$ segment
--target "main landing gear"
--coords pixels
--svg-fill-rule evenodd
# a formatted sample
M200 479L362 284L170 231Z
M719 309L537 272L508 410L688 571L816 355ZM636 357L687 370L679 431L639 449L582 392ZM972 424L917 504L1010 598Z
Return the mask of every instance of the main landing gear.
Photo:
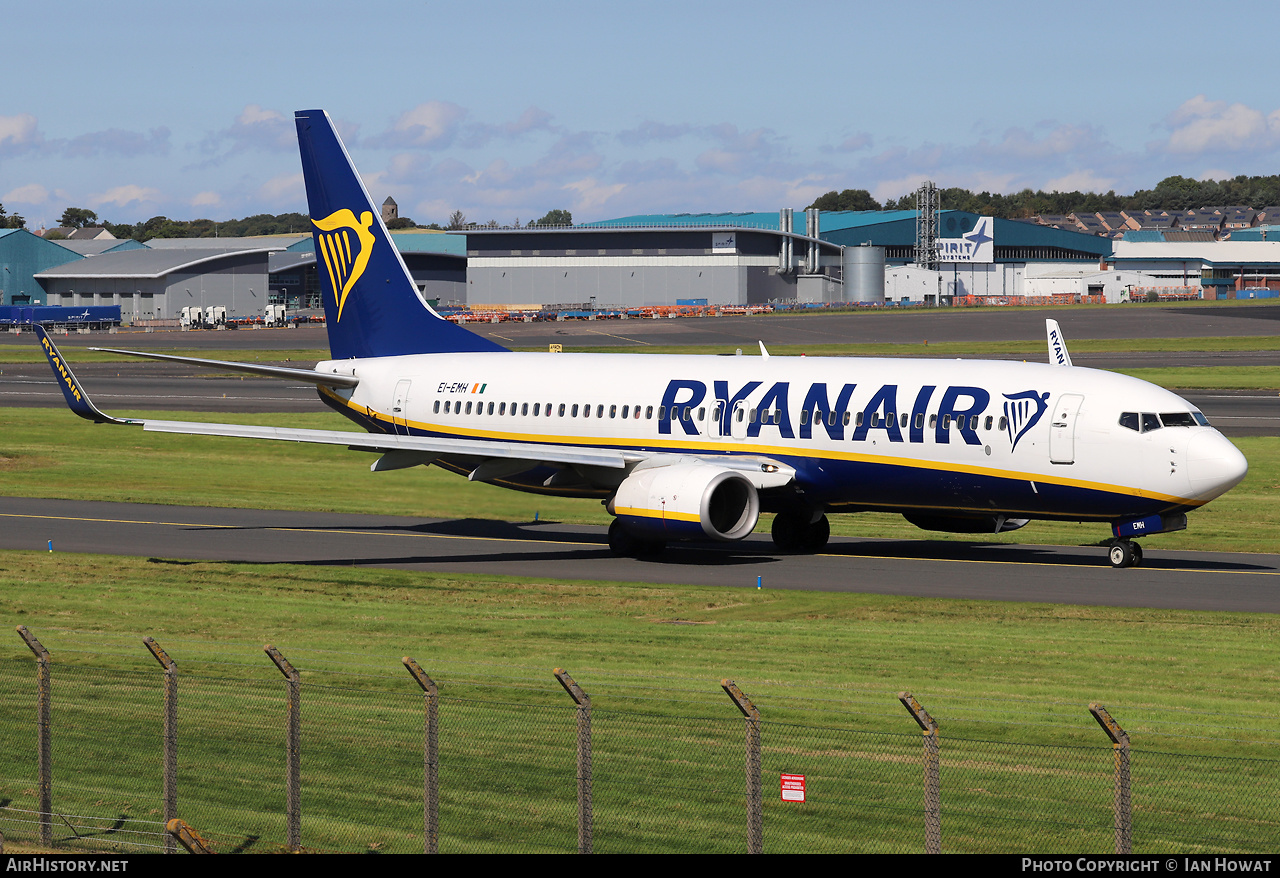
M1143 556L1141 546L1132 540L1120 539L1112 542L1107 555L1112 568L1124 568L1137 566L1141 564Z
M783 511L776 514L772 527L771 535L777 549L782 552L800 554L818 553L829 542L830 528L826 515L822 513Z
M608 543L612 554L618 557L653 557L661 554L664 550L666 545L665 541L658 539L643 539L634 535L625 528L619 520L615 518L610 525L608 532Z

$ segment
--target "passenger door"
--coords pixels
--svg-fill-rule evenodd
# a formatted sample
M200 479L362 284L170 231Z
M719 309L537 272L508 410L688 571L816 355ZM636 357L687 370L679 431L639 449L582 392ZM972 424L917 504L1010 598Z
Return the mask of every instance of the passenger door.
M1051 412L1050 439L1049 444L1050 462L1054 464L1074 464L1074 433L1079 410L1085 397L1077 394L1062 394L1055 403Z
M411 379L402 379L397 382L394 391L390 415L393 427L393 432L399 435L409 435L407 410L408 408Z

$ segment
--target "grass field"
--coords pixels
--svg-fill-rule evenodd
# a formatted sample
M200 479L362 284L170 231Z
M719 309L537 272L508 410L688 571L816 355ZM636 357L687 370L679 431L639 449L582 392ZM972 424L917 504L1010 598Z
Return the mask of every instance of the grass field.
M398 661L413 654L442 687L442 851L574 850L572 711L549 671L565 666L592 696L596 717L597 847L601 851L741 851L742 723L717 684L735 678L766 717L765 789L784 771L807 772L814 798L804 809L766 801L766 851L920 851L919 734L894 695L912 690L940 723L943 741L944 851L1110 851L1110 748L1085 706L1104 702L1135 741L1135 851L1273 851L1280 840L1273 804L1280 791L1272 707L1280 673L1280 616L1003 603L431 574L391 571L0 552L0 608L7 625L26 624L55 656L56 808L119 821L157 819L160 675L139 639L154 635L182 671L181 812L225 849L272 850L283 840L282 683L260 648L273 642L302 670L304 683L304 844L321 850L421 850L421 697ZM599 503L519 495L427 468L370 474L371 457L333 448L159 435L87 424L62 410L0 409L0 495L388 513L430 517L607 523ZM1280 438L1236 439L1252 465L1245 483L1192 516L1188 532L1154 537L1149 546L1276 552L1280 518ZM0 648L0 809L29 807L33 800L33 661L12 634ZM895 515L833 516L833 533L897 539L934 539ZM1092 543L1108 535L1104 526L1034 524L992 542ZM347 423L332 413L303 417L186 415L182 418L338 429Z
M154 818L158 794L159 671L139 640L154 635L180 668L180 813L226 848L273 849L282 839L283 692L280 677L260 649L273 642L303 674L304 844L321 850L420 850L421 698L398 659L412 654L442 687L442 850L573 850L573 713L549 671L561 665L591 694L595 718L596 850L741 851L742 723L718 683L731 677L752 697L764 716L766 791L787 771L809 776L813 805L794 810L766 797L768 851L919 851L920 735L895 698L902 688L914 692L942 727L945 850L1109 851L1111 749L1085 708L1103 701L1134 739L1137 850L1270 850L1280 838L1268 804L1280 790L1271 720L1280 620L1272 616L930 600L873 596L448 576L388 571L8 553L0 556L0 605L7 620L30 627L54 656L56 801L61 813ZM8 708L0 713L0 796L22 808L33 797L29 728ZM33 661L15 635L0 642L0 702L30 706Z
M0 494L48 498L392 514L446 519L485 518L509 521L544 520L603 525L611 520L598 501L541 497L472 482L430 466L373 474L366 469L375 457L335 447L144 433L138 429L92 425L63 410L3 409L0 413ZM1247 480L1224 497L1191 514L1189 530L1153 537L1152 547L1276 552L1280 512L1280 438L1259 437L1235 440L1251 463ZM1006 535L952 536L922 532L895 514L831 515L835 535L909 539L974 539L1005 543L1092 544L1111 536L1105 525L1038 522ZM235 415L235 422L342 430L350 424L334 413L302 416ZM225 415L188 413L185 420L228 421ZM140 412L115 412L132 417L149 416ZM767 530L767 516L759 527Z

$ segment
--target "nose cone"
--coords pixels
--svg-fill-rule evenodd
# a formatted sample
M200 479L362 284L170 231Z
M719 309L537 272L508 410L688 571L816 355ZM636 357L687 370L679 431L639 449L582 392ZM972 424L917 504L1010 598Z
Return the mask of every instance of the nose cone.
M1206 502L1223 494L1241 481L1248 472L1248 463L1243 454L1228 440L1217 431L1204 430L1192 438L1187 450L1187 467L1191 487L1195 497Z

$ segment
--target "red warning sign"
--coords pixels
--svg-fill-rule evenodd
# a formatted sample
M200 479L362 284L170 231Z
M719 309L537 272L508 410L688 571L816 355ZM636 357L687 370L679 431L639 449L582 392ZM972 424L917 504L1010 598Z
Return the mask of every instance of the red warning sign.
M798 802L805 803L805 776L794 774L781 774L781 801Z

